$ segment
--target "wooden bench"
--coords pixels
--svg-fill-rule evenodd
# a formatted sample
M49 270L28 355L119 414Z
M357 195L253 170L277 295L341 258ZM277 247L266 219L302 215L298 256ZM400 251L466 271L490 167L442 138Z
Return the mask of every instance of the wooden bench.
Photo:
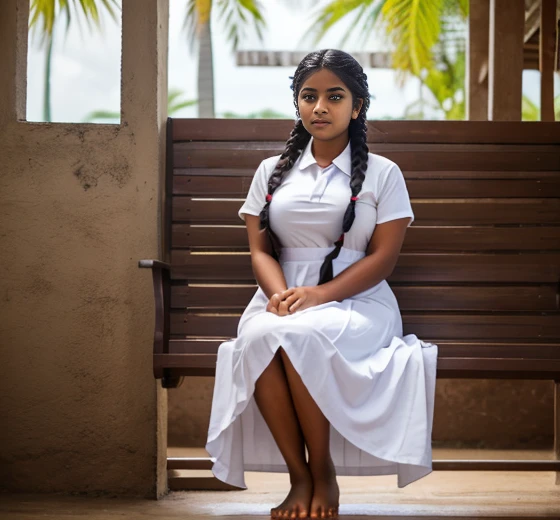
M368 136L370 150L396 161L404 172L416 219L407 234L398 263L388 281L399 300L405 332L439 345L438 378L487 378L546 379L555 381L555 453L560 460L560 127L559 123L371 121ZM163 212L165 261L141 260L139 266L152 269L156 310L154 345L154 374L166 388L174 388L183 376L213 376L218 345L227 338L235 337L238 318L256 289L250 262L246 229L236 214L248 190L255 169L262 159L281 152L293 122L273 120L175 120L168 122L166 204ZM546 470L560 472L560 461L445 461L434 461L434 470ZM168 469L210 469L210 459L169 459ZM213 479L174 480L172 488L228 488Z

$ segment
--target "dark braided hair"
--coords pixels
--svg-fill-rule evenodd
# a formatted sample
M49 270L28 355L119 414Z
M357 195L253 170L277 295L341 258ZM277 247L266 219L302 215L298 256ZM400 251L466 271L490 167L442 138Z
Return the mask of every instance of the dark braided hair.
M369 95L367 77L359 63L349 54L339 50L328 49L309 53L302 60L295 71L291 87L293 91L293 99L298 119L286 143L286 147L268 181L268 192L265 205L260 215L260 227L267 230L271 241L274 257L278 260L280 249L279 241L269 226L269 207L274 193L281 184L285 176L292 168L303 150L310 141L311 135L304 127L302 121L299 117L298 98L301 87L310 75L322 69L327 69L336 74L351 91L354 107L358 106L361 99L362 104L358 117L350 120L349 131L352 170L350 180L351 198L343 219L343 234L335 243L335 248L325 259L320 269L319 285L332 280L333 276L332 262L338 255L342 247L345 233L349 231L355 219L355 203L358 194L361 190L368 164L367 127L366 113L369 106Z

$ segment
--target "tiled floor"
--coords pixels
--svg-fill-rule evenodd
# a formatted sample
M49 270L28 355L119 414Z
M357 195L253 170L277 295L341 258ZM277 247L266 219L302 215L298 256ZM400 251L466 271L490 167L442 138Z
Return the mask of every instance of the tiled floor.
M367 518L386 519L421 519L449 517L455 520L482 518L560 518L560 485L555 485L555 475L550 472L435 472L403 489L396 488L396 476L364 477L340 477L341 497L340 517L355 520ZM287 476L283 474L257 473L247 472L246 477L248 489L243 491L215 492L174 492L159 501L124 499L69 497L60 495L43 496L19 495L0 496L0 519L5 520L68 520L74 518L84 520L141 520L148 517L157 520L208 520L213 517L258 520L268 518L269 509L283 499L288 488ZM511 458L511 453L485 452L470 453L478 457ZM462 458L463 453L435 451L434 458ZM537 458L543 455L533 452L515 453L516 458ZM171 455L177 456L184 453L171 450Z

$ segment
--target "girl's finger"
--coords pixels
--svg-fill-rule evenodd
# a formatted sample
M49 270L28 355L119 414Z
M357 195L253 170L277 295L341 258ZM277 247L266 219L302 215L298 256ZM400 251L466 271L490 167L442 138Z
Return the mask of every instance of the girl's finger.
M295 290L295 288L289 288L281 293L281 299L284 300L291 295L292 295Z
M302 303L302 299L300 298L298 298L289 308L289 312L293 312L299 308Z
M293 303L299 299L299 296L296 294L292 294L291 296L287 297L284 301L288 306L288 307L292 305Z

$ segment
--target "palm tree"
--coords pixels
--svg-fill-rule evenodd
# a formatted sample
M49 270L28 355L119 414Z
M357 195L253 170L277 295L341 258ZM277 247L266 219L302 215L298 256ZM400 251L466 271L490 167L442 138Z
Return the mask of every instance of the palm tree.
M237 50L240 39L244 36L246 27L253 26L260 40L262 37L262 30L266 25L261 13L261 6L259 0L187 0L187 11L184 26L188 31L192 50L198 40L198 117L214 117L214 87L213 56L211 36L211 16L213 9L217 9L219 18L223 24L233 51Z
M434 46L440 40L442 32L446 33L448 43L454 31L453 22L457 20L466 19L468 15L469 0L333 0L319 12L319 15L310 28L316 43L343 18L354 15L354 22L342 37L341 46L358 29L362 44L378 26L384 27L386 35L393 48L392 58L394 69L410 73L419 77L423 69L430 69L434 64Z
M100 8L104 8L115 21L115 9L119 8L116 0L31 0L29 27L33 30L39 32L42 44L46 45L45 62L44 89L43 116L44 121L51 122L51 70L54 27L61 12L65 13L67 22L66 31L70 26L73 15L82 11L90 28L94 25L100 28Z

